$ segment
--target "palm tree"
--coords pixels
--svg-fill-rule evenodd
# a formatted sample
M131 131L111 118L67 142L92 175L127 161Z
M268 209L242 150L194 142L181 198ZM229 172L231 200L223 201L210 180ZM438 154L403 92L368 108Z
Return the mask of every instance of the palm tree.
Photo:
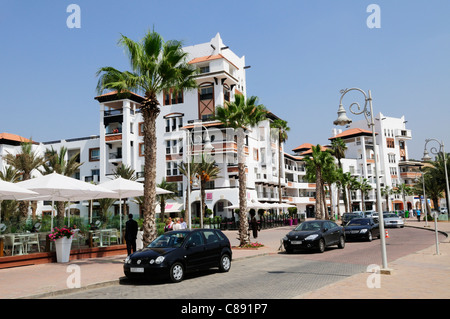
M216 179L220 177L219 175L220 169L215 162L208 157L202 154L202 158L200 163L195 166L195 174L200 181L201 204L200 221L200 227L203 228L203 217L205 216L206 210L205 197L206 183L212 180Z
M366 210L365 203L365 197L372 188L373 187L369 184L367 179L365 178L363 178L359 184L359 189L361 193L362 209L364 211Z
M345 151L347 150L347 146L345 142L340 138L337 138L332 140L331 145L331 150L330 150L332 154L338 161L338 166L342 171L342 166L341 159L346 157L345 156ZM346 190L345 186L342 185L343 198L344 202L344 205L347 209L347 199ZM338 206L339 208L339 203Z
M17 210L18 206L18 202L14 200L2 200L4 201L0 201L0 206L1 204L0 211L0 221L1 221L3 217L3 220L8 220ZM18 171L14 168L10 166L9 166L4 169L4 171L0 171L0 179L6 181L14 183L18 181L20 177L20 175Z
M388 186L384 186L386 187L381 188L381 195L385 197L386 203L386 211L389 211L389 195L393 194L392 193L392 189Z
M196 166L199 163L194 163L192 159L189 164L189 171L188 168L188 164L183 162L182 162L178 165L178 169L181 173L182 174L187 177L188 181L186 188L186 194L192 192L192 182L195 176L195 173L197 169ZM188 226L190 225L191 221L190 219L189 221L189 210L191 209L190 204L188 201L189 197L187 195L185 198L185 205L184 220L187 221Z
M312 154L305 157L306 174L306 178L311 182L316 182L316 219L322 219L327 218L328 214L328 208L323 204L324 200L324 181L323 174L326 168L334 162L333 158L329 152L323 151L321 145L318 144L317 146L312 146Z
M349 176L347 187L349 202L349 211L350 213L353 209L351 192L359 189L359 183L356 177L351 175L350 173L347 173Z
M21 153L14 155L10 153L6 154L4 158L7 164L15 168L21 175L23 181L31 178L32 172L40 167L44 162L44 158L40 156L32 150L32 142L22 142L21 145ZM20 213L22 218L26 218L28 214L29 201L20 201L19 206Z
M178 189L177 188L177 184L175 183L167 182L165 178L163 178L160 184L156 185L160 188L172 192L168 194L163 194L157 195L157 198L160 204L160 212L161 220L163 220L165 211L166 201L169 199L175 199L177 196Z
M339 168L337 168L334 162L330 161L328 161L327 165L324 169L323 174L322 174L324 182L328 185L328 189L330 198L330 215L331 213L330 219L332 219L335 215L333 199L333 189L332 185L338 183L339 177ZM339 207L339 197L337 198L338 204Z
M433 176L429 174L423 174L419 181L414 187L413 192L417 194L423 194L423 184L425 184L425 193L426 197L431 199L434 203L438 203L440 198L442 198L443 194L442 188L442 184ZM431 212L431 208L427 206L427 212L429 213ZM424 212L423 207L421 212Z
M221 122L225 127L232 128L236 131L237 139L238 171L239 189L239 234L240 246L244 245L250 241L248 234L247 205L245 159L244 151L245 135L244 130L254 126L267 118L267 112L264 106L258 103L258 98L254 96L250 97L247 99L241 94L236 94L234 102L226 102L225 107L216 107L216 112L215 119Z
M409 196L413 194L413 192L412 188L404 183L397 185L396 193L400 195L402 195L403 203L403 210L406 211L407 209L406 200L406 196Z
M79 152L73 155L66 161L67 148L62 146L59 153L52 148L45 151L44 156L45 161L42 165L42 170L38 170L44 175L50 174L54 172L66 176L70 176L74 175L77 170L81 167L83 163L78 163L79 157ZM60 227L64 224L65 206L64 202L59 201L55 203L57 210L57 223Z
M434 161L427 162L433 166L425 168L426 174L434 177L438 181L441 186L441 190L445 193L445 198L449 199L450 194L447 194L446 182L444 162L444 154L441 152L439 152L436 157ZM450 158L449 153L445 153L445 158L447 165L447 172L450 172ZM440 200L434 203L436 206L440 206ZM447 205L449 204L449 200L447 200Z
M132 92L143 94L144 98L141 104L141 111L143 118L144 157L145 161L144 172L143 235L144 247L157 236L155 208L156 204L156 120L160 112L160 103L157 96L165 91L171 91L176 94L184 90L196 88L197 84L194 77L198 70L187 62L187 53L183 51L181 42L172 40L166 42L156 31L148 31L140 42L136 42L123 35L118 42L128 54L132 71L126 71L122 72L112 67L103 67L97 73L99 77L97 89L100 94L107 90L114 90L121 94Z
M281 119L275 119L270 125L274 132L273 132L276 136L278 143L278 188L279 202L281 205L282 201L281 176L282 168L282 149L281 145L287 141L288 137L287 133L288 133L290 129L287 124L287 121L285 121Z

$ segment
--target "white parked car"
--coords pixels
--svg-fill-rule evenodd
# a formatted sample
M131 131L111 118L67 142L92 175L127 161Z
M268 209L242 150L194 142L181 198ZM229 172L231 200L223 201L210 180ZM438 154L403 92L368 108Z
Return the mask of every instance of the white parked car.
M443 213L448 213L448 209L445 207L440 207L440 211L438 211L442 214Z
M402 218L398 216L394 213L383 213L384 226L387 228L388 227L398 227L403 228L404 226L404 222Z

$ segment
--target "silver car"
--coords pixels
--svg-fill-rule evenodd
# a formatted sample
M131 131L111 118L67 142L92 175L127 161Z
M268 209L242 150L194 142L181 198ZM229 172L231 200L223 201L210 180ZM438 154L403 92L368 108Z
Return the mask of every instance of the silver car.
M404 222L402 218L398 216L394 213L384 213L383 215L384 225L386 228L389 227L398 227L403 228L404 226Z

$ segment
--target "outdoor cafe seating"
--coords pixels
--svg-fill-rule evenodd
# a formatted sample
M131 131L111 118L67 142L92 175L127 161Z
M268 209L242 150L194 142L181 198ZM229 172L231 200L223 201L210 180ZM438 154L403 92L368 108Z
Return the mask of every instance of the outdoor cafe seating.
M121 242L119 231L116 229L101 229L99 230L94 230L90 232L91 234L92 242L94 245L98 245L100 247L106 246L110 246L112 244L120 244Z
M17 254L21 255L26 254L31 252L34 246L39 253L41 251L41 247L38 233L16 233L14 234L8 234L4 235L5 243L5 248L11 249L11 255L13 256Z

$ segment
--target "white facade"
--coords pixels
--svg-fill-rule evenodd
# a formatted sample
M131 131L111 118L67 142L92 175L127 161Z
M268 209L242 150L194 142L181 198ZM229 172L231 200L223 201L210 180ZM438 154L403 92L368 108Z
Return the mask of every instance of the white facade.
M202 129L206 128L214 149L212 154L220 170L220 178L210 182L206 191L206 205L217 216L232 217L232 212L224 207L239 204L238 188L237 147L235 133L222 127L220 123L211 121L211 115L215 113L216 107L224 105L226 101L232 101L237 93L246 94L245 57L239 57L225 45L218 34L207 43L185 47L190 63L199 68L201 73L196 77L199 90L185 91L175 96L172 92L164 92L158 96L161 110L156 122L157 138L157 183L161 182L163 178L178 185L178 198L166 206L166 213L177 213L184 209L187 180L176 167L192 153L197 154L206 136ZM119 97L114 92L95 97L99 104L99 135L95 136L41 143L33 147L42 155L48 149L60 150L64 145L68 150L68 158L79 151L82 165L74 177L89 182L103 182L111 179L118 165L123 164L135 170L139 182L143 180L144 159L142 125L143 121L139 106L143 98L136 94ZM282 159L278 158L278 143L270 132L270 122L277 117L270 112L267 120L246 131L246 143L245 148L247 176L247 200L267 203L278 203L278 161L283 162L281 174L282 201L296 206L299 213L313 214L315 203L315 185L305 180L305 166L302 155L309 147L295 149L295 155L282 152ZM379 160L382 185L393 187L405 181L411 184L418 173L412 172L409 160L406 142L411 139L411 131L406 129L404 118L389 118L380 113L376 122L377 142L380 156ZM373 142L370 134L360 132L345 140L347 144L346 158L342 160L344 171L368 180L375 189L375 176ZM200 190L195 187L190 196L192 216L199 216ZM20 151L20 146L0 144L0 156ZM88 216L88 206L86 201L72 206L78 208L81 216ZM348 129L360 128L368 131L367 123L361 121L351 124ZM139 207L129 199L130 212L139 216ZM371 190L366 202L375 207L375 191ZM40 204L37 213L50 211L51 207ZM360 203L360 195L355 194L354 203ZM342 214L345 210L341 199L339 209ZM195 145L188 151L188 140ZM343 132L334 130L332 138ZM0 169L4 169L5 163L0 159Z

